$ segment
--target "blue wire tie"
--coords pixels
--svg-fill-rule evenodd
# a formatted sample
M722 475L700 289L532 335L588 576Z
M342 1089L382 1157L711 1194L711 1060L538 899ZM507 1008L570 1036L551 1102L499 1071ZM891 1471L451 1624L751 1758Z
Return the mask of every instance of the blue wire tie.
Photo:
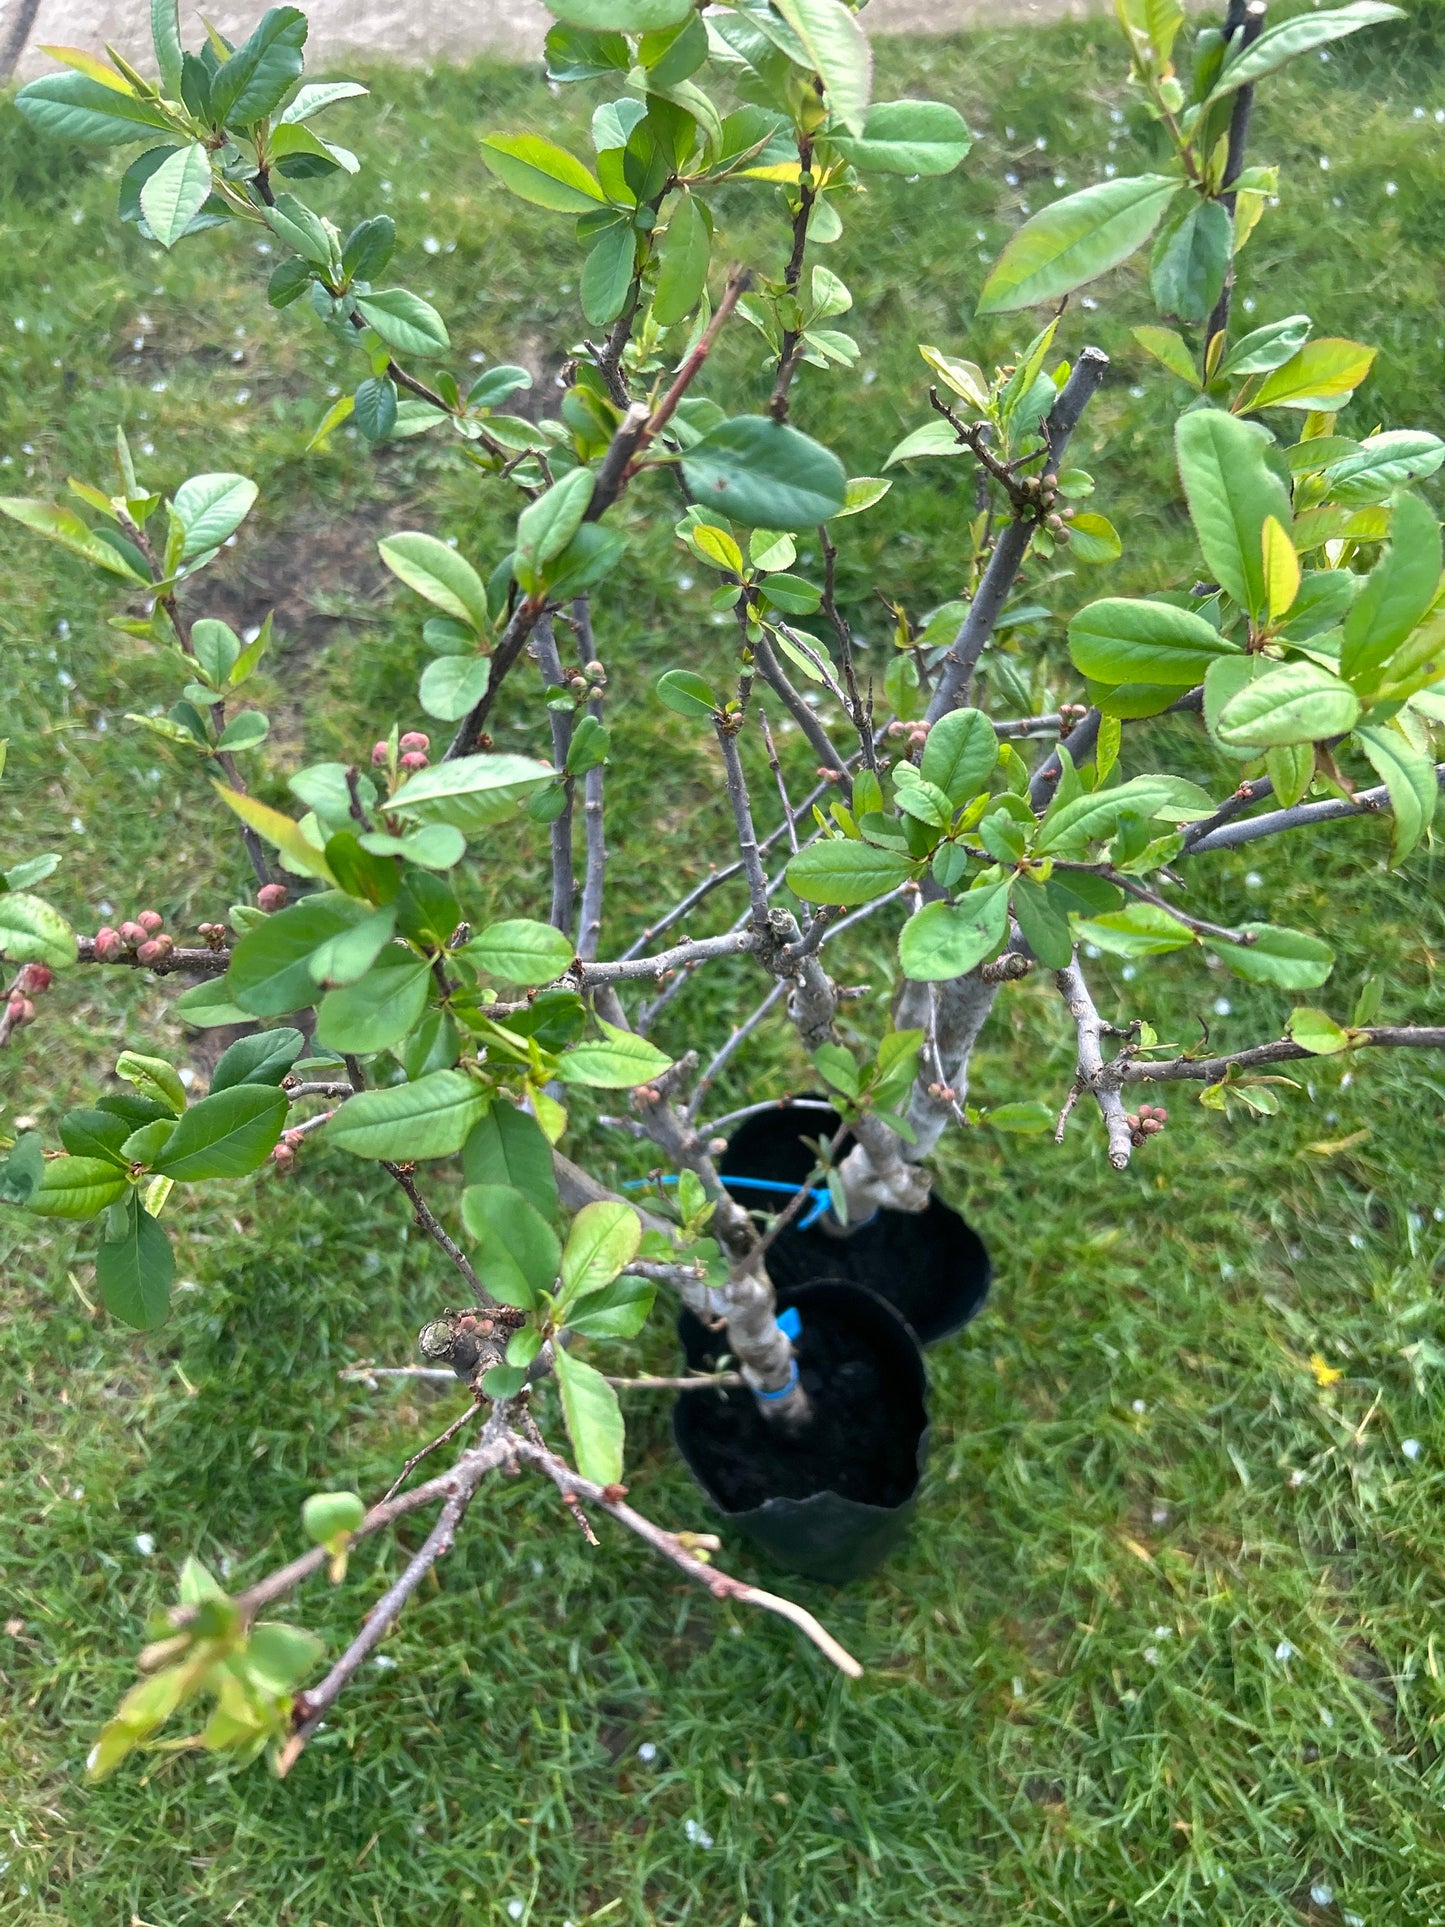
M779 1328L790 1341L796 1344L801 1335L802 1327L801 1315L795 1307L789 1307L779 1314L776 1321Z
M790 1360L790 1375L787 1383L782 1387L773 1391L755 1391L755 1397L761 1402L770 1402L779 1400L787 1396L798 1386L799 1374L796 1358Z
M778 1191L793 1195L805 1190L814 1202L798 1223L798 1230L810 1230L821 1218L830 1206L831 1196L826 1186L806 1187L791 1183L750 1177L719 1174L723 1185L739 1188ZM655 1179L625 1180L623 1188L645 1188L648 1184L659 1181ZM665 1175L659 1180L664 1184L675 1184L679 1181L675 1175Z

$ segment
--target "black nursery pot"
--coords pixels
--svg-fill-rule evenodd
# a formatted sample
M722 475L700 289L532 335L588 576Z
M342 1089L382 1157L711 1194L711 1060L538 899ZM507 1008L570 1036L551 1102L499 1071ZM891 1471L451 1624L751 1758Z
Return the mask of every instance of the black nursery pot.
M839 1584L860 1577L878 1566L902 1540L910 1520L928 1440L925 1370L917 1341L897 1313L866 1289L844 1280L825 1280L778 1292L780 1309L794 1308L802 1321L795 1347L801 1381L814 1404L813 1422L793 1439L765 1419L752 1393L743 1386L683 1392L674 1410L674 1433L682 1456L719 1511L779 1564L813 1579ZM679 1333L688 1361L694 1368L710 1369L726 1349L726 1332L713 1333L686 1310L679 1319Z
M780 1291L825 1277L849 1280L870 1290L894 1307L925 1347L959 1330L980 1312L988 1293L992 1267L983 1241L958 1213L935 1197L918 1215L880 1207L874 1218L844 1237L818 1229L800 1230L796 1221L782 1232L768 1252L768 1272ZM783 1105L746 1119L734 1134L719 1167L724 1176L767 1178L793 1184L806 1182L817 1161L802 1139L832 1137L840 1120L831 1110ZM772 1194L741 1186L732 1193L743 1206L780 1209L789 1201L787 1192Z

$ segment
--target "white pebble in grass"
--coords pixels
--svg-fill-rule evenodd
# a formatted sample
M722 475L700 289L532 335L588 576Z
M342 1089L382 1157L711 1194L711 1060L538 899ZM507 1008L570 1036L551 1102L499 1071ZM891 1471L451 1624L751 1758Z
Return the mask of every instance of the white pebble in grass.
M1168 1506L1156 1505L1151 1511L1151 1520L1154 1525L1161 1526L1169 1523L1170 1515Z
M1332 1729L1334 1725L1334 1716L1328 1708L1322 1707L1318 1709L1321 1723L1328 1729Z
M1322 171L1329 171L1331 163L1328 156L1321 156L1319 159L1319 166Z
M1418 1461L1422 1455L1424 1449L1420 1440L1409 1438L1402 1442L1402 1453L1412 1462Z
M1154 1628L1154 1639L1167 1639L1173 1637L1173 1628L1161 1625Z
M1364 1917L1354 1912L1346 1911L1341 1914L1344 1927L1366 1927ZM1437 114L1437 119L1443 117Z
M714 1843L713 1836L696 1820L689 1818L684 1823L684 1833L689 1843L699 1847L704 1851L712 1849Z
M1253 313L1256 307L1256 303L1254 297L1246 297L1242 304L1244 311L1248 313Z
M1025 1683L1021 1677L1015 1676L1012 1681L1012 1688L1013 1698L1021 1700L1025 1695Z
M1334 1891L1331 1885L1323 1880L1318 1880L1311 1885L1310 1896L1313 1903L1320 1907L1327 1907L1333 1904L1334 1898Z
M658 1750L656 1743L648 1741L642 1743L637 1750L638 1758L648 1764L655 1760Z
M1132 982L1138 975L1137 966L1131 963L1123 966L1120 973L1122 981Z
M1248 871L1245 876L1244 881L1247 888L1253 890L1261 888L1264 880L1260 873L1253 871Z
M1296 1654L1296 1650L1288 1639L1281 1639L1276 1647L1274 1655L1277 1661L1287 1664Z
M1232 1007L1230 1000L1220 996L1213 1002L1212 1009L1217 1016L1226 1016L1231 1013Z
M507 1903L506 1910L510 1918L514 1921L520 1920L525 1912L525 1903L520 1899L514 1898Z
M1393 181L1386 181L1384 190L1387 197L1393 197L1397 195L1398 191L1397 183Z
M386 1654L378 1654L374 1656L373 1663L378 1670L385 1671L397 1670L399 1662L393 1657Z
M1137 1398L1132 1401L1131 1410L1137 1415L1143 1415L1147 1410L1146 1402L1141 1398Z
M1291 1471L1288 1481L1289 1487L1296 1489L1304 1483L1305 1473L1300 1469L1296 1468Z
M155 1552L155 1541L153 1535L147 1532L141 1532L136 1535L133 1543L137 1552L143 1557L150 1558Z
M1145 1663L1151 1667L1157 1667L1159 1663L1159 1654L1157 1648L1151 1645L1143 1650L1142 1656Z

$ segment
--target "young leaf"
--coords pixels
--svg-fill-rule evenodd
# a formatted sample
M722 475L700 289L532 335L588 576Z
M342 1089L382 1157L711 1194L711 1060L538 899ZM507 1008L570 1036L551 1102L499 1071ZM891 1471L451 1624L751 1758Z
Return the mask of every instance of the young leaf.
M222 472L192 476L178 488L171 506L185 533L180 559L188 562L204 552L218 547L239 527L256 501L259 492L256 484L248 478L237 474Z
M551 576L548 566L562 555L578 531L594 491L596 477L586 468L574 468L520 511L513 562L518 583L529 593L538 593Z
M1406 17L1402 9L1379 0L1350 0L1350 4L1333 10L1302 14L1268 27L1249 46L1241 48L1225 64L1210 99L1217 100L1276 71L1288 61L1375 23Z
M500 1097L474 1127L462 1149L463 1174L468 1185L505 1186L523 1195L549 1222L557 1215L558 1201L551 1146L536 1119Z
M285 6L269 9L246 41L220 67L210 80L210 107L216 124L228 122L246 128L272 114L303 69L302 50L309 30L306 17L294 7Z
M1232 695L1219 712L1215 731L1223 744L1261 750L1280 745L1315 743L1351 730L1359 716L1361 703L1353 690L1322 665L1304 658L1276 665Z
M586 1040L569 1048L560 1059L558 1074L563 1083L601 1089L630 1089L654 1079L670 1066L672 1060L648 1040L599 1020L604 1036L602 1041Z
M540 135L488 135L481 140L482 157L486 165L511 191L527 202L558 212L586 213L607 200L594 175L570 153Z
M8 890L0 893L0 955L12 963L36 962L46 964L53 970L66 969L77 961L77 941L74 933L62 915L41 899L22 891Z
M1003 943L1008 927L1009 883L1007 879L965 894L956 904L937 902L926 904L903 926L899 941L899 958L906 976L918 982L946 981L971 971Z
M1169 603L1108 598L1087 605L1069 622L1069 656L1084 675L1100 682L1114 684L1141 682L1188 688L1198 681L1216 658L1239 650L1202 617Z
M855 137L863 136L872 82L872 55L869 41L852 12L839 0L775 0L776 8L798 36L816 73L824 81L827 103L834 119Z
M1144 324L1131 330L1136 342L1171 372L1197 390L1201 385L1193 358L1184 339L1172 330Z
M168 251L183 234L211 194L212 176L209 152L202 143L194 143L175 150L146 180L140 189L140 207L154 238Z
M254 1016L281 1015L311 1006L315 996L315 982L309 970L311 957L327 942L370 917L369 907L337 892L322 892L270 916L246 933L233 950L223 990L244 1012Z
M29 1193L27 1204L30 1211L38 1216L78 1220L94 1217L128 1190L126 1173L113 1159L70 1154L46 1161L38 1182ZM23 1202L7 1198L5 1202Z
M1370 573L1345 619L1340 665L1343 676L1367 690L1393 654L1430 609L1439 588L1442 562L1441 531L1433 512L1419 496L1409 490L1398 497L1393 512L1390 543Z
M224 1089L199 1100L183 1114L153 1167L159 1174L183 1182L242 1176L255 1171L267 1160L284 1127L289 1103L284 1092L269 1085L245 1083Z
M1274 516L1265 517L1262 532L1262 550L1267 617L1272 625L1278 624L1292 607L1299 592L1301 577L1299 562L1289 535Z
M656 686L657 698L673 712L690 718L703 717L710 720L720 709L722 700L702 678L687 670L670 670L661 677Z
M561 1256L562 1303L567 1304L611 1282L637 1255L642 1229L638 1212L628 1204L602 1199L584 1207L573 1221Z
M1343 407L1367 376L1377 350L1345 339L1323 338L1306 344L1292 358L1271 372L1247 405L1252 409L1276 406L1307 410L1335 411Z
M365 1158L410 1161L448 1156L458 1151L491 1100L485 1088L463 1071L447 1069L426 1074L413 1082L364 1092L343 1104L323 1129L327 1142Z
M711 243L711 227L705 207L695 195L685 194L671 215L660 248L660 265L653 301L653 317L663 326L671 326L693 311L705 291Z
M959 165L967 155L972 143L968 128L955 108L943 102L910 99L872 105L858 137L831 136L846 161L860 171L925 176L946 174Z
M98 1247L95 1264L97 1284L103 1304L115 1316L138 1330L154 1330L164 1323L168 1314L171 1283L174 1275L174 1256L166 1232L136 1199L125 1212L125 1234L115 1241L103 1240Z
M455 723L468 714L481 699L489 686L491 666L489 657L470 655L444 655L428 664L420 679L418 699L424 712L439 720Z
M1241 925L1242 933L1254 937L1251 945L1220 944L1217 951L1222 961L1237 975L1249 981L1292 990L1315 988L1326 981L1332 969L1335 955L1328 945L1304 932L1257 923Z
M355 306L387 346L400 353L416 356L436 356L446 353L450 345L448 331L441 317L431 305L407 289L397 287L355 296Z
M1214 408L1200 408L1182 416L1176 428L1176 442L1180 471L1193 523L1206 563L1228 595L1258 622L1265 617L1267 605L1263 561L1263 524L1270 515L1288 532L1292 524L1291 503L1285 486L1268 466L1264 454L1273 439L1264 428Z
M327 1050L364 1055L398 1044L416 1025L425 1011L431 986L431 969L429 961L404 944L387 943L369 968L346 986L329 990L319 1004L315 1033L316 1042Z
M510 1188L487 1185L471 1185L462 1194L462 1216L465 1227L478 1246L475 1263L484 1288L502 1302L525 1310L535 1306L540 1294L554 1290L561 1258L561 1249L555 1231L527 1199Z
M950 712L931 726L919 766L922 779L944 792L955 808L973 798L985 788L997 761L998 745L993 725L980 710L965 708Z
M236 1086L249 1085L279 1086L307 1044L303 1032L291 1027L280 1027L240 1038L222 1054L211 1077L210 1088L212 1095Z
M624 215L601 228L591 243L583 264L580 280L580 294L584 318L595 327L606 327L620 315L627 301L634 271L636 248L636 230Z
M400 532L382 539L377 547L384 564L399 579L445 613L484 633L489 628L485 587L475 568L454 547L424 532Z
M1312 1055L1326 1056L1341 1053L1350 1047L1350 1034L1324 1012L1315 1008L1304 1006L1293 1009L1286 1024L1286 1032L1289 1037Z
M4 497L0 499L0 513L44 536L95 565L128 581L143 583L148 579L122 555L99 536L75 512L42 500Z
M580 1336L630 1338L636 1336L646 1322L656 1296L656 1286L648 1279L623 1275L604 1287L574 1302L565 1319L567 1328Z
M1151 255L1150 274L1151 293L1160 312L1190 322L1200 321L1212 311L1222 291L1234 244L1234 223L1228 210L1217 199L1193 199L1181 221L1167 225L1161 232Z
M173 1066L164 1059L124 1050L116 1061L116 1074L134 1087L145 1098L177 1117L185 1110L187 1101L185 1087Z
M580 1474L602 1486L619 1482L623 1471L625 1429L617 1394L602 1375L560 1346L554 1347L556 1372L565 1421Z
M322 850L309 840L295 821L256 798L216 783L216 793L241 819L282 852L299 871L328 883L334 882Z
M1122 263L1149 239L1182 183L1171 176L1146 175L1098 183L1063 198L1031 217L1007 245L985 282L978 304L979 315L1006 312L1060 298Z
M529 988L551 983L568 969L576 952L571 937L547 924L527 919L508 919L489 925L467 944L460 954L480 968L506 982Z
M789 888L806 901L849 906L860 905L897 887L913 874L914 864L906 854L860 842L833 838L821 840L805 847L788 865L786 875Z
M510 815L517 805L552 780L552 769L534 759L510 753L483 753L438 763L411 776L391 797L388 810L424 824L447 823L469 836L481 832Z
M1433 760L1412 746L1397 730L1378 726L1362 726L1355 729L1355 739L1387 788L1393 815L1391 865L1398 865L1414 849L1433 820L1439 796L1439 784Z

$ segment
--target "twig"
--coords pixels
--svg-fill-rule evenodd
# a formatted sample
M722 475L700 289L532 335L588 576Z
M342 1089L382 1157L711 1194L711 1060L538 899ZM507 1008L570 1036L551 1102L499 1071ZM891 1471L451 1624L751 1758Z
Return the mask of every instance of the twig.
M1205 1058L1182 1057L1151 1063L1132 1058L1118 1067L1117 1074L1123 1083L1186 1081L1213 1083L1225 1076L1229 1068L1251 1069L1275 1063L1319 1057L1291 1039L1281 1039L1227 1054ZM1370 1026L1348 1029L1349 1047L1445 1049L1445 1026Z
M1255 91L1251 84L1237 89L1233 101L1223 182L1225 190L1218 198L1232 218L1236 212L1237 195L1232 186L1243 170ZM1236 55L1254 43L1263 29L1266 15L1265 0L1230 0L1225 23L1226 37L1235 37L1228 51ZM1232 259L1227 269L1224 284L1205 329L1205 345L1217 334L1227 333L1235 278Z
M827 1099L813 1099L785 1094L778 1097L747 1105L726 1113L699 1126L700 1133L706 1137L718 1133L725 1127L764 1113L786 1109L830 1111L834 1108Z
M584 776L584 825L586 860L584 882L578 925L578 955L585 961L595 959L600 943L607 855L604 812L604 766L599 762ZM584 669L598 661L591 622L589 597L577 597L573 609L578 645ZM588 714L600 724L605 710L600 687L588 701Z
M718 1050L698 1080L687 1113L690 1121L695 1120L699 1108L711 1085L730 1058L786 993L788 985L785 979L775 983L753 1012L740 1024L734 1027L727 1040Z
M143 965L132 952L103 960L95 956L95 938L80 935L77 939L77 962L85 964L104 964L141 969L157 976L186 973L207 977L223 976L229 965L230 959L229 951L197 947L176 947L165 957Z
M545 609L545 602L528 597L521 602L514 611L490 659L491 669L487 688L473 709L462 719L442 760L449 761L473 753L480 745L486 722L503 682L522 652Z
M406 1460L399 1474L379 1503L384 1504L396 1495L417 1465L451 1439L460 1430L484 1409L481 1400L475 1400L437 1436ZM457 1382L454 1375L446 1374L453 1377L453 1383Z
M791 252L784 273L784 284L788 294L796 299L804 262L809 223L816 196L811 169L813 143L811 135L801 135L797 143L800 174L799 205L793 219ZM786 422L789 409L789 389L801 354L802 330L784 330L774 385L768 409L775 422Z
M737 743L737 720L718 717L715 721L716 732L723 757L728 798L733 812L735 831L748 884L754 930L759 934L770 932L768 889L752 818L750 801Z
M575 890L572 843L573 839L574 781L565 771L574 731L574 712L559 702L549 705L548 715L554 768L561 773L565 804L550 826L552 889L549 920L553 927L565 933L571 932ZM543 619L536 627L534 645L546 687L552 690L565 689L565 678L551 620Z
M784 823L791 852L796 856L799 847L796 832L796 821L788 795L785 781L773 736L764 709L759 705L758 713L760 729L764 742L768 761L784 812Z
M1175 861L1216 850L1233 847L1271 835L1360 815L1388 812L1390 806L1388 790L1384 785L1357 793L1352 799L1330 799L1298 805L1225 824L1182 849ZM1435 767L1437 783L1445 782L1445 762Z
M835 747L821 721L781 668L767 638L764 634L753 647L759 671L778 696L804 734L820 761L820 771L826 771L847 802L851 802L852 784L848 770L852 759L843 757Z
M1116 1170L1127 1169L1132 1151L1132 1133L1112 1066L1105 1066L1101 1046L1102 1022L1077 960L1056 973L1056 983L1076 1028L1079 1082L1093 1094L1106 1124L1110 1161Z
M604 1487L584 1478L554 1454L527 1441L516 1440L517 1456L537 1465L563 1492L572 1492L604 1510L720 1600L755 1605L789 1619L837 1668L851 1678L862 1677L863 1668L802 1606L740 1582L698 1556L698 1537L665 1531L629 1506L616 1486Z
M851 628L838 607L836 592L836 565L838 552L826 524L819 524L817 532L824 561L824 586L821 608L833 631L842 663L848 695L848 712L858 736L865 766L876 773L877 759L870 710L865 705L858 686L854 661Z
M724 1389L741 1386L745 1383L740 1372L719 1372L676 1377L646 1375L633 1377L608 1377L607 1382L619 1390L664 1390L687 1391L703 1389Z
M417 1189L414 1178L406 1166L383 1160L382 1166L398 1183L406 1194L413 1208L414 1222L437 1246L457 1269L474 1295L477 1305L493 1306L495 1302L482 1286L470 1261L447 1232Z

